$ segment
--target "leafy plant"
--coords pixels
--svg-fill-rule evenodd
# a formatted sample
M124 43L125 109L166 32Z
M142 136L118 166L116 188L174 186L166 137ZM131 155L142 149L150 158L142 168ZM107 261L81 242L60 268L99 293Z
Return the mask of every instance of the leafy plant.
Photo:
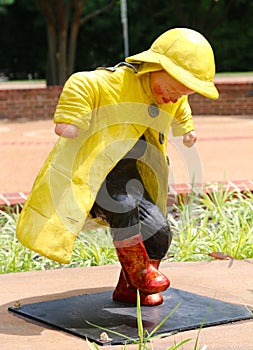
M208 255L213 252L221 252L235 259L253 258L253 195L248 189L243 193L236 187L232 188L218 185L213 185L206 188L205 192L200 195L192 193L187 201L182 201L180 205L175 207L176 216L169 215L168 219L170 223L173 234L173 241L168 256L170 260L177 261L191 261L211 259Z
M71 265L68 265L72 267L77 266L96 266L116 263L118 261L115 249L114 248L111 235L108 229L98 229L93 231L82 231L79 235L75 243L74 248Z
M38 254L24 247L17 239L15 235L15 231L18 219L20 209L18 206L13 209L9 207L4 208L4 210L0 210L0 274L15 272L21 272L37 270L43 270L83 266L94 266L114 263L118 262L116 253L112 243L112 238L108 231L104 230L81 232L74 245L73 257L71 263L67 265L60 264Z
M7 207L6 210L0 210L0 247L1 245L0 254L0 274L14 272L28 271L37 270L41 270L51 268L59 268L60 264L56 263L37 254L27 249L19 243L15 236L15 230L19 214L19 208L18 206L13 209Z

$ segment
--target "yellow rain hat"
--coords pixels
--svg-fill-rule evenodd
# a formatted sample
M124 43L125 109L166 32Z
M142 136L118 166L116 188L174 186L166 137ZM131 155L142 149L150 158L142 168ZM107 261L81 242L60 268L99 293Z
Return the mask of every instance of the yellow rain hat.
M217 99L219 94L213 82L213 80L215 73L215 62L212 48L208 41L199 33L191 29L185 28L175 28L165 32L155 40L149 50L140 53L126 58L126 62L136 64L144 62L160 64L165 71L182 84L192 90L208 98Z

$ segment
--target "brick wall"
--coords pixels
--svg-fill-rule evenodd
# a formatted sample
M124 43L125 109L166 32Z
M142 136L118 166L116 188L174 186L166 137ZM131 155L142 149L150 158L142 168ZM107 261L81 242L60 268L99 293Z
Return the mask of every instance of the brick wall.
M0 90L0 119L6 118L12 120L23 118L31 120L52 118L59 97L62 89L60 86L53 86L55 87L26 89L18 89ZM191 95L189 98L192 109L194 115L253 115L253 83L249 82L236 82L222 83L217 82L216 85L220 93L220 98L216 101L205 98L197 94Z
M249 82L244 82L242 83L238 82L234 83L233 82L229 83L216 83L216 86L219 91L220 95L218 100L213 100L205 98L198 94L194 94L189 97L190 104L194 115L253 115L253 83Z
M6 118L10 120L15 120L21 118L32 120L41 119L47 119L52 118L57 103L61 92L63 87L57 86L52 87L43 88L19 89L12 89L0 90L0 119Z

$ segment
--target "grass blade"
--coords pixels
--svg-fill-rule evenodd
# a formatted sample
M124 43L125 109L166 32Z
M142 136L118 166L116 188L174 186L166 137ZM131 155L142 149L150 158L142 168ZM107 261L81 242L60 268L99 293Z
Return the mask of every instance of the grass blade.
M169 318L179 307L181 304L182 303L178 303L174 309L157 325L151 332L148 337L148 339L149 339L154 336L154 332L155 334ZM162 336L161 334L160 336Z

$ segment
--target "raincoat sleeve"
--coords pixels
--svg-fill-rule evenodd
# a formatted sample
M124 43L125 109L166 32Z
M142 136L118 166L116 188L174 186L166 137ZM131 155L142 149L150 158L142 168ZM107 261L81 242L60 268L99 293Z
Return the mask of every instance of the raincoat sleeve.
M180 100L180 102L174 114L174 118L172 120L171 129L172 127L172 132L173 136L182 136L186 133L191 131L194 130L194 125L192 117L192 114L190 106L188 102L188 98L187 96L183 96Z
M69 78L65 84L58 103L54 116L54 123L61 123L72 124L84 130L88 129L90 125L90 121L93 108L94 110L95 101L98 100L98 94L95 80L92 80L88 72L80 72L74 74Z

